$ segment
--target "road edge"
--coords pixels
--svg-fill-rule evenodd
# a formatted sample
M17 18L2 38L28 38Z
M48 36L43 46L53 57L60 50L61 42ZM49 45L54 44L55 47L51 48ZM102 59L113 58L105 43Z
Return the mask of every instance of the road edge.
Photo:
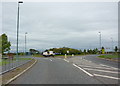
M34 66L37 62L36 58L35 61L35 62L28 67L28 68L24 70L20 73L14 77L12 78L8 81L7 80L7 84L6 82L4 86L8 85L8 84L20 76L31 68L33 67L33 64Z
M98 58L110 61L119 62L120 62L119 60L109 59L97 57Z

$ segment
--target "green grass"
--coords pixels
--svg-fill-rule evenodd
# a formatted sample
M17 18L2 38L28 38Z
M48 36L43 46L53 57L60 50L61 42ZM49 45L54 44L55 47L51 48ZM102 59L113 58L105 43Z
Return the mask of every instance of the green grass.
M19 60L32 60L32 58L19 58Z
M117 54L112 54L114 55L101 55L97 57L109 59L120 58L120 56L119 58Z
M0 62L0 66L3 65L10 63L8 62L10 61L3 60Z
M45 57L42 55L33 55L33 57Z
M15 57L13 60L9 60L9 59L6 60L2 59L1 63L0 61L0 66L2 66L6 64L9 64L11 62L15 62L17 59ZM19 61L20 60L32 60L32 58L18 58Z

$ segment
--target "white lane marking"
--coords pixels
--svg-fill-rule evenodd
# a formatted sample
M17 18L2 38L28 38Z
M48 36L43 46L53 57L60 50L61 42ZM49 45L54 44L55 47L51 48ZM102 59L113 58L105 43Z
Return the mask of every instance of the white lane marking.
M88 75L92 77L93 77L93 75L83 69L75 64L73 64L74 66L81 70Z
M49 59L47 58L42 58L45 59Z
M88 61L91 63L93 61Z
M107 69L118 70L119 69L113 69L115 68L112 69L112 68L100 67L95 66L97 67L90 66L86 65L88 66L84 65L79 65L83 67L95 68Z
M114 69L118 69L119 68L112 67L107 65L101 64L99 65L109 67Z
M68 60L64 59L64 61L69 62Z
M118 75L118 72L108 71L95 69L85 68L83 69L90 70L97 71L106 72L113 73L117 73Z
M94 74L96 76L107 78L115 79L120 80L120 78L109 76L104 75Z
M84 59L82 60L84 60L91 63L93 61L91 61Z
M6 84L8 84L15 79L24 73L28 70L35 64L36 64L37 60L35 60L35 62L30 66L26 69L24 70L20 73L14 77L12 78L8 81L7 82Z
M52 61L52 59L48 59L51 61Z

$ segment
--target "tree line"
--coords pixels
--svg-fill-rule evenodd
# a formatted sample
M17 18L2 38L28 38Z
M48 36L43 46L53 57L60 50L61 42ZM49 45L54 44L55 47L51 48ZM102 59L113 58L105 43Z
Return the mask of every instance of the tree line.
M100 52L97 48L93 49L86 49L82 50L65 47L61 47L63 48L52 48L44 51L50 51L50 50L56 53L57 54L62 54L60 55L68 54L72 55L73 54L77 55L84 54L97 54L101 52L105 52L105 48L103 46ZM2 34L0 37L0 53L3 54L5 53L3 52L8 52L9 53L11 45L10 40L9 42L8 38L6 34ZM30 54L40 54L43 53L38 50L34 49L33 49L29 49ZM115 46L114 51L117 52L118 52L118 48L119 47ZM69 53L66 52L69 51ZM24 54L23 52L22 54Z
M84 49L82 52L81 48L79 51L79 49L75 49L66 47L61 47L63 48L54 48L48 49L48 51L52 51L58 54L64 55L67 54L72 55L72 54L76 55L85 54L97 54L98 53L98 49L97 48L93 49ZM68 51L70 52L67 52Z

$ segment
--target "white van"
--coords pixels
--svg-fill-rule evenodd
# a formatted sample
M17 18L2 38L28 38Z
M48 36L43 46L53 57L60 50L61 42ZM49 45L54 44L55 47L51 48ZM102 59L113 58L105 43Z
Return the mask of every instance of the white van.
M54 54L55 55L53 51L45 51L44 53L43 51L43 56L48 57L53 56L54 58Z

